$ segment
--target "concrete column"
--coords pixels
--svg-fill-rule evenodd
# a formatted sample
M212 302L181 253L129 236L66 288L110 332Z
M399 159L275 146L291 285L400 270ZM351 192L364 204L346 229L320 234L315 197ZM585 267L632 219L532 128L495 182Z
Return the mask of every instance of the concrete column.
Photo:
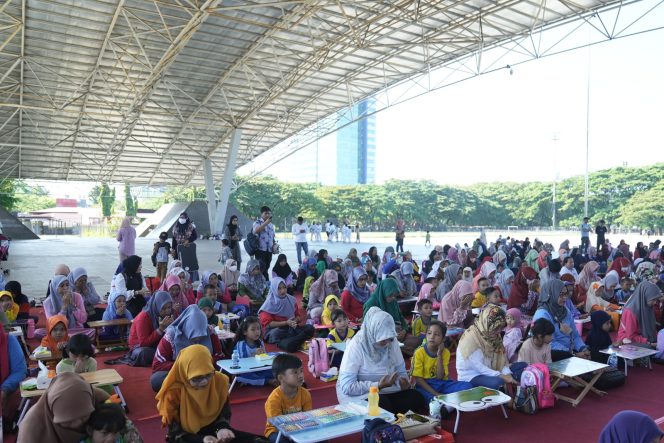
M224 175L222 180L220 194L220 200L217 209L214 232L218 234L223 233L223 227L226 222L226 214L237 161L237 156L241 140L242 132L242 128L234 128L231 138L227 160L224 171Z
M217 210L217 206L216 197L214 189L214 180L212 170L212 164L210 158L205 158L203 161L203 168L206 194L208 209L208 214L210 230L211 235L215 233L215 221Z

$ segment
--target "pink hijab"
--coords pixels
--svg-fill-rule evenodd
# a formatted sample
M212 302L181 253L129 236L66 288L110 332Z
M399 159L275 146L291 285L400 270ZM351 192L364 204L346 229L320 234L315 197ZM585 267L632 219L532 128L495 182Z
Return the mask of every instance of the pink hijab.
M495 273L493 279L489 277L493 271L494 274L497 269L495 264L490 261L485 261L482 265L478 274L474 277L472 285L472 289L473 293L478 292L478 283L479 279L483 277L489 279L489 286L493 286L495 282Z
M513 327L507 327L505 331L509 331L516 328L520 329L521 327L521 310L517 308L511 308L506 311L506 314L510 314L515 320L515 326Z
M463 280L459 280L454 286L451 291L444 295L441 304L439 314L439 320L443 321L450 326L462 326L470 308L474 293L471 284Z

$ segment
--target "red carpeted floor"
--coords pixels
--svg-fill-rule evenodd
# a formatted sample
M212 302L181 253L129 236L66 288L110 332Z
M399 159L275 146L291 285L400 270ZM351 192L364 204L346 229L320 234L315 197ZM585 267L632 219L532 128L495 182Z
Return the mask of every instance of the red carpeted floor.
M617 412L627 409L639 410L657 419L663 417L660 425L664 430L664 366L653 365L653 371L643 368L631 368L627 382L624 386L610 391L607 396L600 398L591 392L576 409L568 403L558 401L554 409L544 410L531 417L509 410L509 419L504 419L499 409L495 408L487 411L463 414L456 440L460 443L480 442L505 443L535 441L539 443L576 442L596 442L600 431L606 422ZM128 405L129 415L140 431L146 443L164 442L164 432L156 412L154 396L149 384L151 368L137 368L121 365L112 366L125 378L121 388ZM272 388L262 387L236 386L231 395L232 425L238 429L261 434L265 425L264 402ZM305 369L305 380L312 394L314 408L336 404L335 382L326 383L313 378ZM99 368L106 368L104 361L122 354L116 353L101 353L97 358ZM335 443L360 442L360 434L336 440ZM443 427L451 432L454 417L443 422ZM11 443L15 442L15 435L8 435L4 441ZM301 357L306 368L307 356L301 352L296 354ZM454 361L450 365L451 377L455 376Z

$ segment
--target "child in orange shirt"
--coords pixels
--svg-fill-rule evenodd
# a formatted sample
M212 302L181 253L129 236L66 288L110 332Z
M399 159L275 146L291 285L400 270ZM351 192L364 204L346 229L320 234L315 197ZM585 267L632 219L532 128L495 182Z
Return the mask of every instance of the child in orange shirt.
M268 419L277 416L311 410L312 408L312 402L311 395L308 390L302 387L304 380L304 373L301 360L293 355L287 354L279 354L274 360L272 366L273 373L280 385L272 391L265 404L265 412ZM274 426L267 422L266 424L265 435L271 443L276 442L279 432ZM279 442L288 443L293 442L288 438L282 436Z
M47 324L47 335L41 340L41 346L49 349L53 356L61 354L63 349L65 348L69 339L67 330L68 322L66 318L62 315L56 315L49 318Z

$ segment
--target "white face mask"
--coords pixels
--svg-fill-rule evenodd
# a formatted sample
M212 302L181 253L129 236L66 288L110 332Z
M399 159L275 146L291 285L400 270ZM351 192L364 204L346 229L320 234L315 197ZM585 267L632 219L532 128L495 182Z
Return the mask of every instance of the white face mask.
M237 271L237 266L235 265L233 265L229 267L230 271L233 272Z
M181 224L185 224L187 220L188 219L180 217L178 220L179 223Z

